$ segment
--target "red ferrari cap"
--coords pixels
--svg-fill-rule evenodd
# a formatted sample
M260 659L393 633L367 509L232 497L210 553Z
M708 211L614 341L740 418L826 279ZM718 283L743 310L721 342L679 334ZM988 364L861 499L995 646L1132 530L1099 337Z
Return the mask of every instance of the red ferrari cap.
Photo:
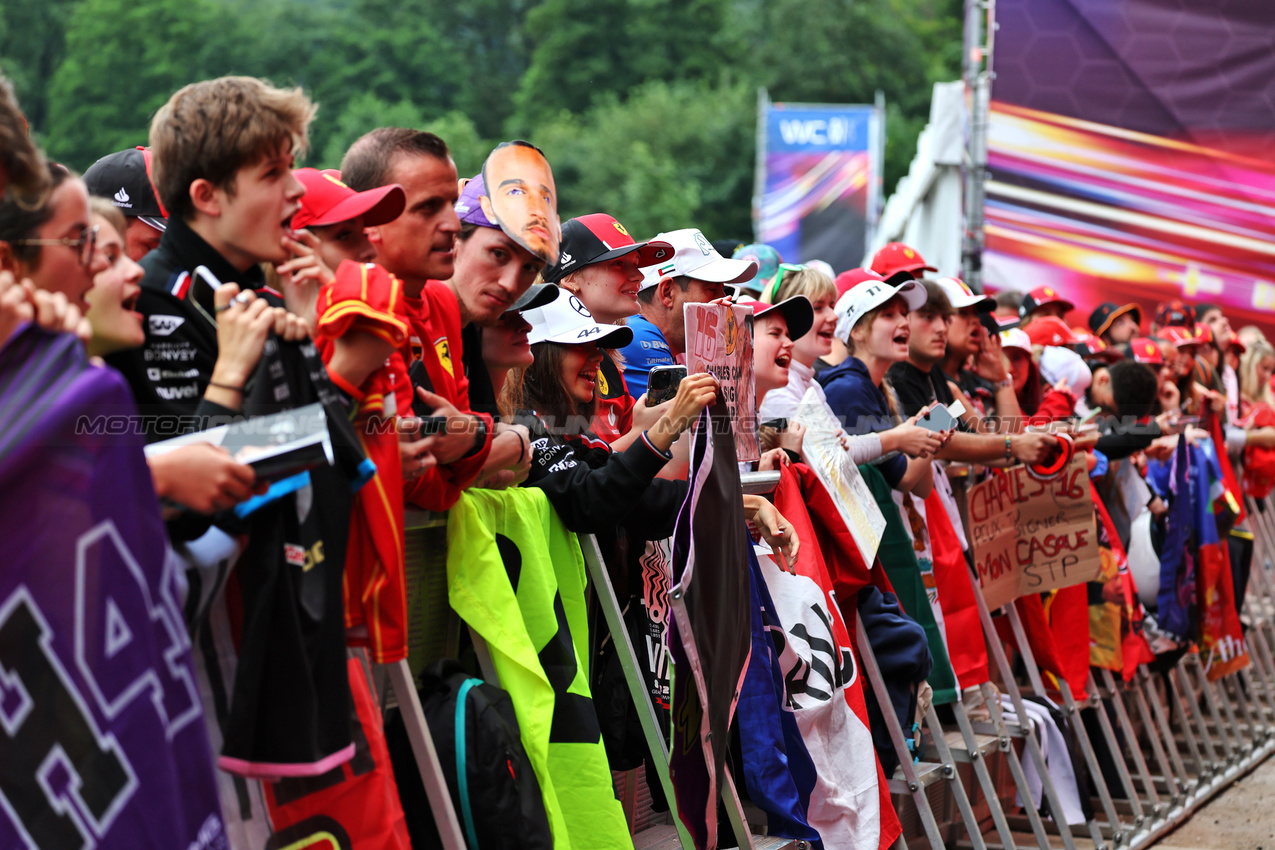
M1128 346L1129 355L1136 362L1154 366L1163 366L1163 358L1159 346L1155 340L1147 338L1138 338L1130 342Z
M936 268L928 265L920 254L914 249L900 242L891 242L882 247L874 256L870 265L871 269L886 279L898 272L907 272L915 278L919 272L926 271L937 272Z
M1065 310L1069 312L1075 308L1074 304L1064 298L1053 288L1049 286L1043 286L1030 290L1021 302L1019 313L1020 317L1024 318L1030 313L1042 306L1048 304L1057 303L1063 305Z
M403 188L396 183L357 193L340 181L340 171L329 169L321 171L312 167L294 170L293 175L307 188L300 201L301 209L293 216L292 225L294 229L340 223L362 215L366 226L375 226L387 223L397 218L405 207L406 197Z
M1161 328L1157 333L1158 338L1171 343L1177 348L1200 345L1203 341L1196 333L1194 327L1186 327L1175 325L1171 325Z
M656 240L636 242L622 224L612 216L604 213L594 213L569 220L563 225L558 263L544 270L543 277L546 282L556 283L568 274L586 266L607 261L637 251L639 268L644 268L673 257L674 248L669 242Z
M1073 345L1081 341L1065 323L1062 319L1055 316L1049 316L1035 320L1028 326L1027 333L1033 345L1054 346Z

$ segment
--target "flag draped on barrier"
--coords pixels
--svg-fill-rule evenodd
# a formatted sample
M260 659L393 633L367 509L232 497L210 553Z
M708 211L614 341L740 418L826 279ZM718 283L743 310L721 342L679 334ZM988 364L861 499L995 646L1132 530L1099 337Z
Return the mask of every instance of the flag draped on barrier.
M793 672L782 666L784 642L774 636L784 634L758 555L750 545L749 560L752 625L751 629L752 647L737 711L744 779L750 800L767 814L768 834L796 839L818 840L821 835L808 824L807 811L818 777L790 703L786 699L788 678ZM777 570L769 559L762 557L761 561Z
M796 576L783 571L768 557L759 560L781 630L772 633L784 674L786 708L794 714L818 776L807 806L808 823L818 831L827 847L870 850L891 846L902 830L880 766L875 756L858 660L830 576L807 503L824 503L828 496L808 467L782 469L780 484L774 495L776 506L793 527L802 543L795 566ZM836 512L819 516L822 521L842 523Z
M128 386L114 370L90 366L78 338L26 328L0 351L0 500L0 530L6 543L0 579L0 847L228 847L181 605L181 563L166 552L166 535L140 436L102 437L76 427L84 413L136 414Z
M886 528L883 534L878 559L885 569L903 610L924 628L933 662L933 669L928 680L933 690L933 701L938 704L953 702L958 696L956 679L949 658L941 626L936 620L921 570L916 557L912 538L908 533L898 510L893 503L891 489L875 466L863 465L860 469L865 481L886 518Z
M725 406L720 402L702 413L693 433L688 496L680 509L673 539L672 582L669 594L672 617L669 642L674 671L672 694L672 742L670 762L679 815L699 849L716 847L717 801L729 737L729 728L750 654L750 598L747 567L749 541L746 534L734 442Z
M926 500L928 525L933 555L933 572L938 598L943 610L949 658L960 687L964 690L989 680L989 663L973 586L973 578L951 521L936 488Z
M1163 631L1182 641L1195 634L1196 610L1195 600L1196 568L1195 559L1188 546L1192 517L1189 482L1189 453L1185 440L1180 440L1168 470L1169 488L1172 498L1167 518L1165 538L1161 548L1161 563L1159 589L1157 597L1157 618L1159 626Z
M1092 493L1096 514L1098 538L1103 560L1103 582L1096 583L1094 597L1089 606L1089 663L1120 673L1125 681L1131 681L1138 664L1152 661L1154 657L1142 632L1142 622L1145 614L1129 567L1127 554L1108 511L1095 488Z
M473 489L466 491L448 515L448 571L450 606L487 642L502 688L509 693L519 720L523 744L539 779L556 848L611 848L632 847L624 815L612 792L611 777L589 686L589 661L584 562L575 536L564 527L541 490L531 488L500 491Z
M1197 571L1197 601L1199 613L1199 641L1202 663L1211 682L1248 665L1248 656L1234 598L1233 578L1226 542L1220 539L1217 518L1218 512L1229 510L1225 503L1234 504L1234 498L1211 442L1192 447L1192 516L1198 550Z

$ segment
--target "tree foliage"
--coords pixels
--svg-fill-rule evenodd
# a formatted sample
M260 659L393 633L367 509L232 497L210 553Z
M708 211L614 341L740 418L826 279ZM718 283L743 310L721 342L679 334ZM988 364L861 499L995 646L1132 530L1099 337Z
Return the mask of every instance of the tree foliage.
M755 151L756 90L764 85L774 101L869 102L881 91L887 102L886 189L905 172L927 114L931 84L958 74L962 0L466 0L0 0L0 68L12 79L34 130L53 156L81 170L106 153L146 141L150 117L174 90L189 82L227 73L261 75L280 85L302 85L320 105L307 164L336 167L348 144L372 127L394 124L431 128L450 143L461 174L473 174L494 142L522 136L544 147L555 167L564 216L606 209L640 235L694 224L714 237L748 237Z

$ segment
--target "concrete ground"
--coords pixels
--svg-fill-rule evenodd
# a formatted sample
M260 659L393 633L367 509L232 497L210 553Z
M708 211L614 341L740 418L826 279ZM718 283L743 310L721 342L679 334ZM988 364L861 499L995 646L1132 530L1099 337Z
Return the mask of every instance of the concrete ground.
M1157 850L1275 850L1275 759L1267 759L1264 763L1220 793L1181 826L1152 846Z

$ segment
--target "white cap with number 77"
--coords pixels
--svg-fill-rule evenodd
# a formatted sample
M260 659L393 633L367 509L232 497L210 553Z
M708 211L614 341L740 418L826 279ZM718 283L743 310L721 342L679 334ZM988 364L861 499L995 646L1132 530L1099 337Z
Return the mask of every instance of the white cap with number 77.
M837 315L836 336L844 342L848 342L850 332L863 316L897 296L903 296L909 312L922 306L927 300L926 289L914 281L906 281L895 287L886 281L865 280L845 292L834 307Z

